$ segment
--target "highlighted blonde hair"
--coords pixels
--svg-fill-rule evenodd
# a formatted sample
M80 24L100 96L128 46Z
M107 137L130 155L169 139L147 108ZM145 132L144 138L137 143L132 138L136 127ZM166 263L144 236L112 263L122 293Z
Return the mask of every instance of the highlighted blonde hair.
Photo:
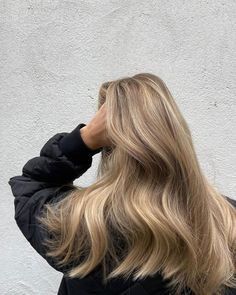
M232 204L207 180L198 162L189 128L170 92L162 79L152 73L140 73L130 77L126 77L102 84L99 91L98 108L106 101L106 132L113 145L102 148L96 182L87 187L76 186L68 196L54 204L46 204L44 217L40 219L53 236L53 240L47 241L48 255L58 259L61 266L74 261L80 262L68 271L68 277L84 277L102 262L105 281L120 275L125 279L131 276L136 279L142 279L157 272L161 273L164 279L170 280L169 288L176 294L180 294L181 290L188 288L198 295L222 294L225 287L236 287L235 267L236 233L236 211ZM111 269L106 274L106 267Z

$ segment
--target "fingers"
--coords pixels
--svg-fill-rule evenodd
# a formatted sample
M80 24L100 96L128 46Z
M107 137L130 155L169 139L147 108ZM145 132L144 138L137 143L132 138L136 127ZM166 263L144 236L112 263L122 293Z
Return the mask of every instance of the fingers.
M105 103L100 107L101 112L102 111L105 111L106 108Z

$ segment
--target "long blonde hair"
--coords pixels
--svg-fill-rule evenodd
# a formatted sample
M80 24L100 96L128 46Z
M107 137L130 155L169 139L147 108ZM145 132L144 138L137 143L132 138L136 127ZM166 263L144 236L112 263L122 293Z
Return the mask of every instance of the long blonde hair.
M48 247L48 255L58 259L60 266L76 261L66 275L72 278L78 277L83 278L102 262L105 281L120 275L125 279L132 275L134 279L142 279L160 272L164 279L171 279L169 287L177 295L186 287L198 295L220 294L225 286L236 287L235 267L236 233L236 211L232 204L207 180L198 162L189 128L170 92L162 79L152 73L140 73L130 77L125 77L102 84L99 90L98 109L106 101L106 132L113 145L102 149L96 181L87 187L76 186L67 197L53 204L46 204L44 215L39 219L54 238L45 243ZM111 264L110 272L106 273L107 260Z

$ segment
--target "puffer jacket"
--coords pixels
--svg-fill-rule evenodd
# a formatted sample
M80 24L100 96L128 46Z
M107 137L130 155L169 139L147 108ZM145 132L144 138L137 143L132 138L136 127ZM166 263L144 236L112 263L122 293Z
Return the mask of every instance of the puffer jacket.
M43 205L49 202L53 202L65 197L74 188L73 181L78 178L90 168L92 164L92 156L100 152L102 148L92 150L86 146L80 134L80 129L87 124L81 123L69 133L65 132L55 134L43 146L38 156L28 160L22 169L22 175L14 176L10 178L8 182L11 187L14 198L15 216L15 220L20 230L31 245L49 264L52 267L63 274L57 295L87 295L91 294L116 295L146 295L150 294L161 295L169 294L166 284L162 277L159 273L152 277L134 281L130 279L126 281L119 278L113 279L106 285L103 285L101 277L101 265L99 265L88 275L82 279L77 278L73 279L69 279L64 275L67 269L66 267L58 267L55 260L50 257L46 256L45 248L42 242L45 238L49 238L49 234L38 225L36 218L42 211ZM232 204L236 207L236 201L227 197ZM235 290L229 290L227 295L236 294Z

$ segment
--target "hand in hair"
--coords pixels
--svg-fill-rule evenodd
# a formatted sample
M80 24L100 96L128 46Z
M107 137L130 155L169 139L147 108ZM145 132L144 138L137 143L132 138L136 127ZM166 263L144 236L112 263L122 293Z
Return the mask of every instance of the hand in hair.
M81 136L85 144L91 149L95 149L106 146L110 146L112 144L111 143L108 138L106 132L106 109L105 102L96 113L94 117L92 118L88 124L80 129Z

